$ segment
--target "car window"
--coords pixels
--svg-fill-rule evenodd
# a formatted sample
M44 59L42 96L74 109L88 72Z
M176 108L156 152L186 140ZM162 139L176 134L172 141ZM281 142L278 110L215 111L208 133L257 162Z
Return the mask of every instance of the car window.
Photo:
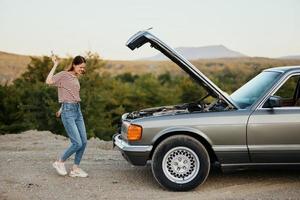
M244 109L250 107L255 102L263 95L264 95L266 91L272 87L276 81L280 76L281 73L277 72L269 71L264 71L252 79L232 94L231 93L231 97L240 108Z
M299 88L298 84L300 76L300 75L296 75L291 77L287 80L285 82L275 93L274 95L277 96L281 97L281 107L287 107L300 106L300 101Z
M299 76L292 76L280 87L274 95L276 96L280 96L281 98L288 99L293 99L294 97L295 92L297 87L298 79L299 81Z

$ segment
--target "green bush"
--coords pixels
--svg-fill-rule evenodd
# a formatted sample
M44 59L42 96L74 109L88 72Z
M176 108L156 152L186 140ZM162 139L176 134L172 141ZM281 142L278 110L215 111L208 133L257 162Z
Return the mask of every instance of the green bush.
M180 103L197 101L206 94L205 90L188 77L179 75L174 76L167 72L156 76L152 74L134 75L130 73L120 74L115 76L105 73L100 74L99 71L106 64L97 54L87 53L87 71L85 75L80 78L81 87L81 91L80 95L82 100L81 106L86 126L88 137L98 137L109 141L115 132L120 118L123 113L145 108L166 105L172 105ZM26 72L11 85L0 86L0 134L16 133L30 129L45 130L49 130L56 134L66 135L66 133L60 119L55 117L55 112L59 109L59 105L57 95L57 88L45 85L45 80L52 67L52 63L49 57L35 58L33 56ZM202 71L208 75L212 80L224 90L230 93L252 77L258 72L257 68L249 69L238 69L218 64L218 68L204 67ZM67 58L62 60L60 65L56 72L63 70L71 62L71 58Z

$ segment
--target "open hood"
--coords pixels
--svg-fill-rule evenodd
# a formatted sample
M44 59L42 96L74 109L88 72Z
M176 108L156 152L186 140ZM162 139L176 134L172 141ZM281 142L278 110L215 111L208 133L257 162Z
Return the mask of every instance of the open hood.
M133 50L140 47L145 44L149 42L151 45L151 47L154 47L174 62L186 72L196 81L201 85L213 96L220 99L224 100L230 107L234 108L238 108L238 106L233 102L229 96L218 87L192 64L182 56L173 49L163 42L158 38L148 31L140 31L135 34L127 41L126 46Z

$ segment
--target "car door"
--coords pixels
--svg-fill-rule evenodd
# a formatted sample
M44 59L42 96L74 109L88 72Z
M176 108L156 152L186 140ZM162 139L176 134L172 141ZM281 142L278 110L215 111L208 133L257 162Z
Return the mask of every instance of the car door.
M252 114L249 118L247 128L247 140L251 161L255 163L300 163L300 113L299 94L300 90L299 83L300 74L293 74L288 77L272 91L271 95L262 102ZM268 101L273 94L277 98L281 99L279 107L272 107L268 106Z

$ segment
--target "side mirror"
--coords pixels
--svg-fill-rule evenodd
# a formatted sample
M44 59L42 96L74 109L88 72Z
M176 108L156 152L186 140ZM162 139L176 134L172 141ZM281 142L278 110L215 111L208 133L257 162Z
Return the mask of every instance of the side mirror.
M270 96L266 103L265 104L264 108L265 107L272 108L277 107L281 107L281 97L277 96Z

